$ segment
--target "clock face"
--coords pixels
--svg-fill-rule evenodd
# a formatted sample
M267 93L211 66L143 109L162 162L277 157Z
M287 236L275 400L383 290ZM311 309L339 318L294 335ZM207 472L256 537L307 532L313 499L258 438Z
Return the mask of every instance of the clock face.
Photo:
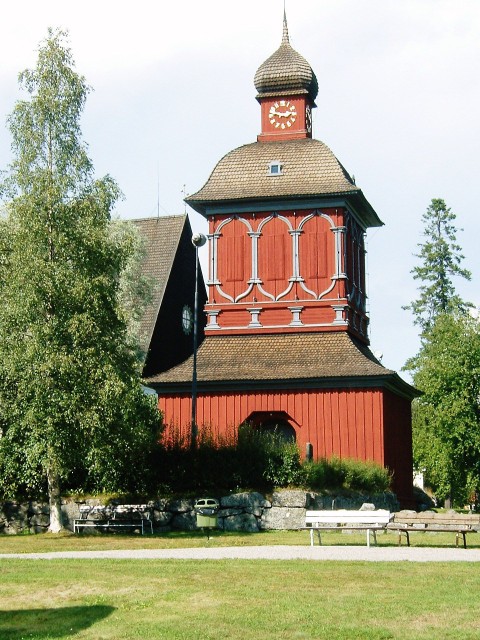
M186 335L190 334L192 329L193 323L193 314L191 309L188 305L184 305L182 312L182 327L183 331Z
M297 118L297 112L295 104L288 100L278 100L270 107L269 114L269 120L271 125L278 129L284 130L290 128L295 122Z
M311 133L312 129L312 111L310 105L306 105L305 117L306 125L306 129L308 133Z

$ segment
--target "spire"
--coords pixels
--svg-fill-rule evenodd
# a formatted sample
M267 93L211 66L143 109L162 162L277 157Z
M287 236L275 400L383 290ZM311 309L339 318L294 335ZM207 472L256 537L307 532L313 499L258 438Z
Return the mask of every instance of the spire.
M284 4L284 8L283 27L282 44L289 44L289 37L287 21L286 15L285 2Z
M318 84L314 73L308 62L290 46L286 12L284 3L283 28L282 41L280 47L258 68L254 78L254 83L258 93L257 99L262 96L279 95L283 93L296 94L308 94L313 102L318 93Z

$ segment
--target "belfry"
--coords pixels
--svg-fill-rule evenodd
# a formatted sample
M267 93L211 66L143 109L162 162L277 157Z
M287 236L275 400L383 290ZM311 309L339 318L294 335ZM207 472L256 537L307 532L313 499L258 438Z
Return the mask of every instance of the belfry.
M257 70L254 81L260 106L261 130L256 141L230 151L218 162L204 186L185 201L207 219L209 250L208 297L204 309L207 322L197 356L198 393L196 422L220 433L248 421L258 429L275 429L298 443L301 451L313 451L314 458L336 456L376 461L393 471L395 492L406 505L411 498L412 484L411 401L417 392L393 371L384 367L369 350L364 238L368 228L383 224L352 178L325 144L312 137L312 113L318 92L318 81L308 62L291 47L285 16L281 46ZM184 430L190 429L192 364L192 358L149 378L147 383L156 389L166 422Z

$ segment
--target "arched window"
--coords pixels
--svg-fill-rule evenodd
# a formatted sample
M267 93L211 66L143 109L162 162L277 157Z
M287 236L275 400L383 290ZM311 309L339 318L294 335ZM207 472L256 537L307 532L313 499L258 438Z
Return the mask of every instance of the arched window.
M291 418L286 412L282 411L280 412L253 412L245 422L252 425L253 428L263 432L267 432L278 435L280 439L286 442L296 442L296 431L290 422Z

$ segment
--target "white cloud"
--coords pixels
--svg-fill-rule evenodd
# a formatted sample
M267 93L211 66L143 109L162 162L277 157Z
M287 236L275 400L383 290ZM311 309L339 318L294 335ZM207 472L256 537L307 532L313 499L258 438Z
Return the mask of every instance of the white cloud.
M325 141L352 174L386 225L370 234L369 255L372 345L384 353L383 364L398 369L417 349L416 332L408 313L400 309L416 295L410 273L421 227L420 218L432 197L443 197L458 217L458 225L466 230L457 237L466 255L466 265L473 273L473 283L459 283L459 291L468 299L475 298L480 270L477 201L480 96L479 75L480 47L480 1L468 0L286 0L292 45L309 61L317 74L320 89L314 123L315 136ZM0 33L0 120L4 120L18 96L16 74L35 63L35 52L49 26L69 29L76 66L95 90L87 102L83 128L98 174L111 173L118 180L127 197L118 209L123 216L153 215L157 209L157 179L160 184L160 210L171 213L183 212L182 189L194 192L203 184L215 164L227 150L254 140L261 124L252 80L256 69L280 44L283 8L282 0L243 0L242 4L219 0L169 2L141 0L134 4L119 0L42 0L20 1L2 6L2 29ZM0 167L9 161L9 136L0 128ZM204 231L204 222L194 214L193 226Z

